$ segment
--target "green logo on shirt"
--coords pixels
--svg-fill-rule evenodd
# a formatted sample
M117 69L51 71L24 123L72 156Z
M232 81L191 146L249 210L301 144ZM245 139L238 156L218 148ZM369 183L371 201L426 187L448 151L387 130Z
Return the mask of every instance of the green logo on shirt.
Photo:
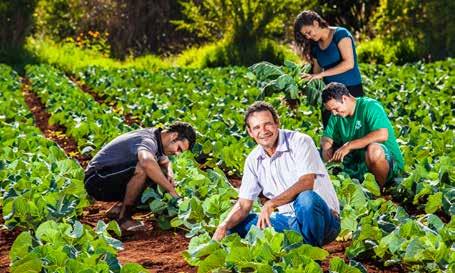
M362 126L361 121L359 120L357 120L355 126L355 130L359 130Z

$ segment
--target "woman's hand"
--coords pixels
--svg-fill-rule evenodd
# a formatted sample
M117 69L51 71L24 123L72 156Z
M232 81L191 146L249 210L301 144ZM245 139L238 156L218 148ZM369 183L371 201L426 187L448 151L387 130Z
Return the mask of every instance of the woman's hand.
M324 76L323 73L312 74L308 74L304 73L306 74L302 74L302 78L309 81L310 80L314 80L323 79Z

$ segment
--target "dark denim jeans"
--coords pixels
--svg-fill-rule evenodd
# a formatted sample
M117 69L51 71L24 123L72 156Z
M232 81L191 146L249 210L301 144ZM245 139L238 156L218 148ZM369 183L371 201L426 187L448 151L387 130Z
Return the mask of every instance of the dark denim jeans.
M300 193L293 202L296 216L292 216L275 212L271 215L270 220L273 227L277 232L281 232L285 230L293 230L302 234L305 243L320 247L335 240L340 231L340 221L339 217L335 216L322 198L312 190L308 190ZM245 237L252 226L257 224L258 218L258 214L249 214L245 219L230 231L238 233L241 237Z

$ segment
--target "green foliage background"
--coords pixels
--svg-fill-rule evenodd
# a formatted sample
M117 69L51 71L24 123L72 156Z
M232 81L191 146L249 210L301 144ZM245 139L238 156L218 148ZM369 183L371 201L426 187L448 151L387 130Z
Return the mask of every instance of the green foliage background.
M238 65L248 65L265 60L280 65L284 59L296 59L289 46L293 39L292 25L295 17L301 10L310 9L317 11L332 25L344 26L352 32L358 44L359 61L370 63L393 63L400 64L422 60L433 61L452 57L455 50L455 23L450 16L450 12L455 9L455 2L448 0L403 0L321 1L307 0L303 1L289 0L282 1L234 0L179 0L165 1L97 0L93 1L71 0L28 0L12 1L0 0L0 17L3 27L0 33L0 56L9 63L30 61L21 54L26 36L31 35L40 40L49 39L59 42L82 37L84 41L74 42L78 46L91 48L93 44L104 44L109 56L123 61L132 57L155 54L167 57L170 65L197 67L208 67ZM88 32L105 34L105 37L87 37Z

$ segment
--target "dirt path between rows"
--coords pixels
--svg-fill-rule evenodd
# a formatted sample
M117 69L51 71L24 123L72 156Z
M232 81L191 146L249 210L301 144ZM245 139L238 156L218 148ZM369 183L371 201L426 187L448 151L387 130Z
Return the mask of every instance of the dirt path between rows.
M146 227L146 231L128 235L119 238L123 243L124 250L118 253L118 258L122 264L130 262L139 263L150 271L155 273L176 272L180 272L191 273L196 272L196 268L190 267L184 260L181 254L188 248L189 239L185 238L183 231L178 230L163 231L154 226L153 217L146 213L136 213L135 219L143 221ZM97 202L85 210L81 219L82 223L95 227L97 222L100 220L107 222L111 221L104 215L107 210L116 203L110 202Z

